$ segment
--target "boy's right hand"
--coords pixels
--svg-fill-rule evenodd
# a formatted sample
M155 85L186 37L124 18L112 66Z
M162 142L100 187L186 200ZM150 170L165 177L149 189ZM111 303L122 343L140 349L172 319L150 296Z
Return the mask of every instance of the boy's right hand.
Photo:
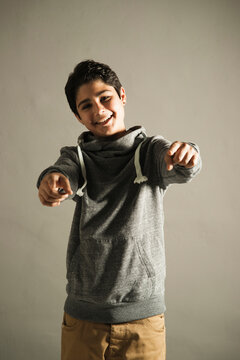
M73 194L68 178L61 173L55 172L51 172L53 173L46 174L43 178L40 184L39 189L38 195L40 200L43 205L51 207L58 206L60 205L62 201L66 199L68 196ZM59 189L63 189L63 190L60 194Z

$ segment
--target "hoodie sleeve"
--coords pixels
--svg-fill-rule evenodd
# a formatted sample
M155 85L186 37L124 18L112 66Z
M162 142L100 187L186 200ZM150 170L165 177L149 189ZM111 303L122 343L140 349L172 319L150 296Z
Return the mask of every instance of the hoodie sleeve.
M66 176L69 180L73 194L68 198L73 198L79 188L83 182L83 178L81 172L81 170L77 153L77 147L63 147L60 151L60 156L53 166L50 166L43 171L40 175L37 182L37 188L39 188L41 182L44 176L49 173L54 172L59 172Z
M168 171L164 158L167 151L170 147L172 143L162 137L158 137L154 143L154 156L156 167L157 175L160 180L160 186L165 190L170 184L177 183L186 183L191 181L199 172L201 170L202 164L199 147L195 144L191 142L186 142L190 145L195 148L199 155L198 161L196 165L191 168L187 168L179 165L175 165L171 171Z

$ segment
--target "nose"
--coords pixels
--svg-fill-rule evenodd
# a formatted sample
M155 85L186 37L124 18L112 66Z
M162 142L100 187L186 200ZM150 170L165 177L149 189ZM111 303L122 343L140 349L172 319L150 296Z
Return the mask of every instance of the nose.
M95 116L103 114L105 111L105 109L102 103L100 102L95 102L94 105L94 115L97 115Z

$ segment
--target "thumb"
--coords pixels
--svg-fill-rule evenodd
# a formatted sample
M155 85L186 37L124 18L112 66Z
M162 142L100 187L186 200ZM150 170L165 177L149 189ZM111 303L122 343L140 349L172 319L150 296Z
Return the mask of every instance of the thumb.
M167 154L166 154L164 159L165 161L167 170L170 171L173 169L173 164L174 166L173 162L173 158L168 154L168 151Z
M58 183L58 187L61 189L60 192L71 195L73 194L68 178L63 175L60 175L59 178Z

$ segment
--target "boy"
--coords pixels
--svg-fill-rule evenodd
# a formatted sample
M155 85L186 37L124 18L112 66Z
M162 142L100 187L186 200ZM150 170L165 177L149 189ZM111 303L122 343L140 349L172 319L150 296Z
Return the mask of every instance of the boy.
M38 180L39 197L42 204L50 207L58 206L67 198L72 198L76 203L67 252L67 297L64 308L64 317L62 327L62 360L128 359L143 360L165 360L164 288L165 274L165 258L163 232L163 196L170 183L184 183L189 181L200 171L201 163L197 145L178 141L171 144L161 136L147 137L144 128L137 126L127 130L124 121L124 108L126 101L126 94L116 74L107 65L88 60L77 65L67 81L65 92L71 109L76 117L88 130L78 137L78 146L61 148L61 155L55 164L42 172Z

